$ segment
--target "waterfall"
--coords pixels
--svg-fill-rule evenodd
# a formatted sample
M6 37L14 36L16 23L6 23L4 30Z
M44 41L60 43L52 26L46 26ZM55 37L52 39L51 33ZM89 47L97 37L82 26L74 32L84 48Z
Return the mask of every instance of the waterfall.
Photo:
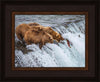
M19 41L15 33L15 67L85 67L85 16L83 15L43 15L16 15L15 18L15 27L22 23L25 23L36 22L44 26L48 26L52 27L53 30L56 31L61 34L64 39L65 40L58 42L60 43L54 44L56 43L45 43L47 44L43 46L41 50L39 47L40 46L35 44L29 45L27 45L26 48L23 48L17 45L18 40ZM70 41L70 43L71 49L68 45L66 39Z

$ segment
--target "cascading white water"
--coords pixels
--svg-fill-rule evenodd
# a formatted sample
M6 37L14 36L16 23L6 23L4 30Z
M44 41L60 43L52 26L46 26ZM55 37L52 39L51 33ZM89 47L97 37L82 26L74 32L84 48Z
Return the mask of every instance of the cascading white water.
M43 49L39 49L39 46L35 44L29 45L26 46L26 49L31 51L24 53L23 52L21 49L17 49L15 45L15 67L85 67L85 16L83 15L16 15L15 18L15 29L19 24L26 23L36 22L44 26L48 26L52 27L52 29L60 33L65 40L62 41L56 44L54 42L53 44L49 43L48 43L41 48ZM15 33L15 44L19 41ZM68 45L66 39L70 41L71 49Z

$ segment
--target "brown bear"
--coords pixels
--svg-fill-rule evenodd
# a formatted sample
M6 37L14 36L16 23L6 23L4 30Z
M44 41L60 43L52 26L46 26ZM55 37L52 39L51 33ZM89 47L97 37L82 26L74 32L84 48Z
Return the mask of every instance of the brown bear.
M60 40L64 40L62 36L60 36L62 35L52 29L51 27L42 27L43 30L51 35L52 35L53 39L54 39L59 42Z
M40 50L44 44L45 46L45 43L53 43L53 37L49 34L46 32L42 31L38 31L32 29L28 30L25 34L24 39L25 41L28 45L33 43L38 44L39 42L39 44Z
M61 37L61 33L60 35L59 33L54 31L51 27L45 27L37 23L29 23L28 25L33 29L39 30L43 29L42 30L48 33L53 36L53 40L54 38L58 43L60 40L64 40L62 36Z
M22 41L23 41L24 36L26 32L27 31L31 28L26 24L22 23L24 24L21 24L17 26L15 31L18 39Z

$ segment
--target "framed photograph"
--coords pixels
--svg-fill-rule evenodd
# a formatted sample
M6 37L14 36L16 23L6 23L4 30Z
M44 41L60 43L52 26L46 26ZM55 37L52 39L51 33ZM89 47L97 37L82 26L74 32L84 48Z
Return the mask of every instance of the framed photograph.
M12 69L17 70L80 70L88 70L88 12L12 12L12 54ZM52 38L53 39L49 39L48 37ZM44 32L45 34L42 33ZM50 34L49 36L47 35Z
M29 82L30 81L41 82L41 81L45 82L50 81L59 82L63 82L64 80L70 82L97 82L100 80L99 77L99 64L98 47L99 39L98 41L99 33L98 35L99 29L98 30L99 24L99 5L98 1L79 1L77 2L72 0L70 1L64 1L66 0L60 1L61 0L57 1L56 0L52 1L30 1L32 0L26 1L19 1L15 0L17 1L2 1L1 8L2 8L1 17L1 26L0 31L2 36L1 39L1 46L2 46L1 50L2 54L0 56L1 60L0 63L1 81L25 81Z

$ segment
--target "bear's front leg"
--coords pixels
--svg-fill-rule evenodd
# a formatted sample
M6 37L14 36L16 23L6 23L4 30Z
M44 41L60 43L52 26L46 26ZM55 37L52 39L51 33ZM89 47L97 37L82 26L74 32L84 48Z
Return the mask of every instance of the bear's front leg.
M45 46L45 44L42 40L39 44L39 48L41 49L44 44Z
M43 45L40 43L39 44L39 48L41 49Z
M20 34L16 34L17 38L22 41L23 39L22 35Z
M26 41L27 45L28 45L32 44L28 41Z
M26 47L25 40L23 38L22 42L24 47Z

